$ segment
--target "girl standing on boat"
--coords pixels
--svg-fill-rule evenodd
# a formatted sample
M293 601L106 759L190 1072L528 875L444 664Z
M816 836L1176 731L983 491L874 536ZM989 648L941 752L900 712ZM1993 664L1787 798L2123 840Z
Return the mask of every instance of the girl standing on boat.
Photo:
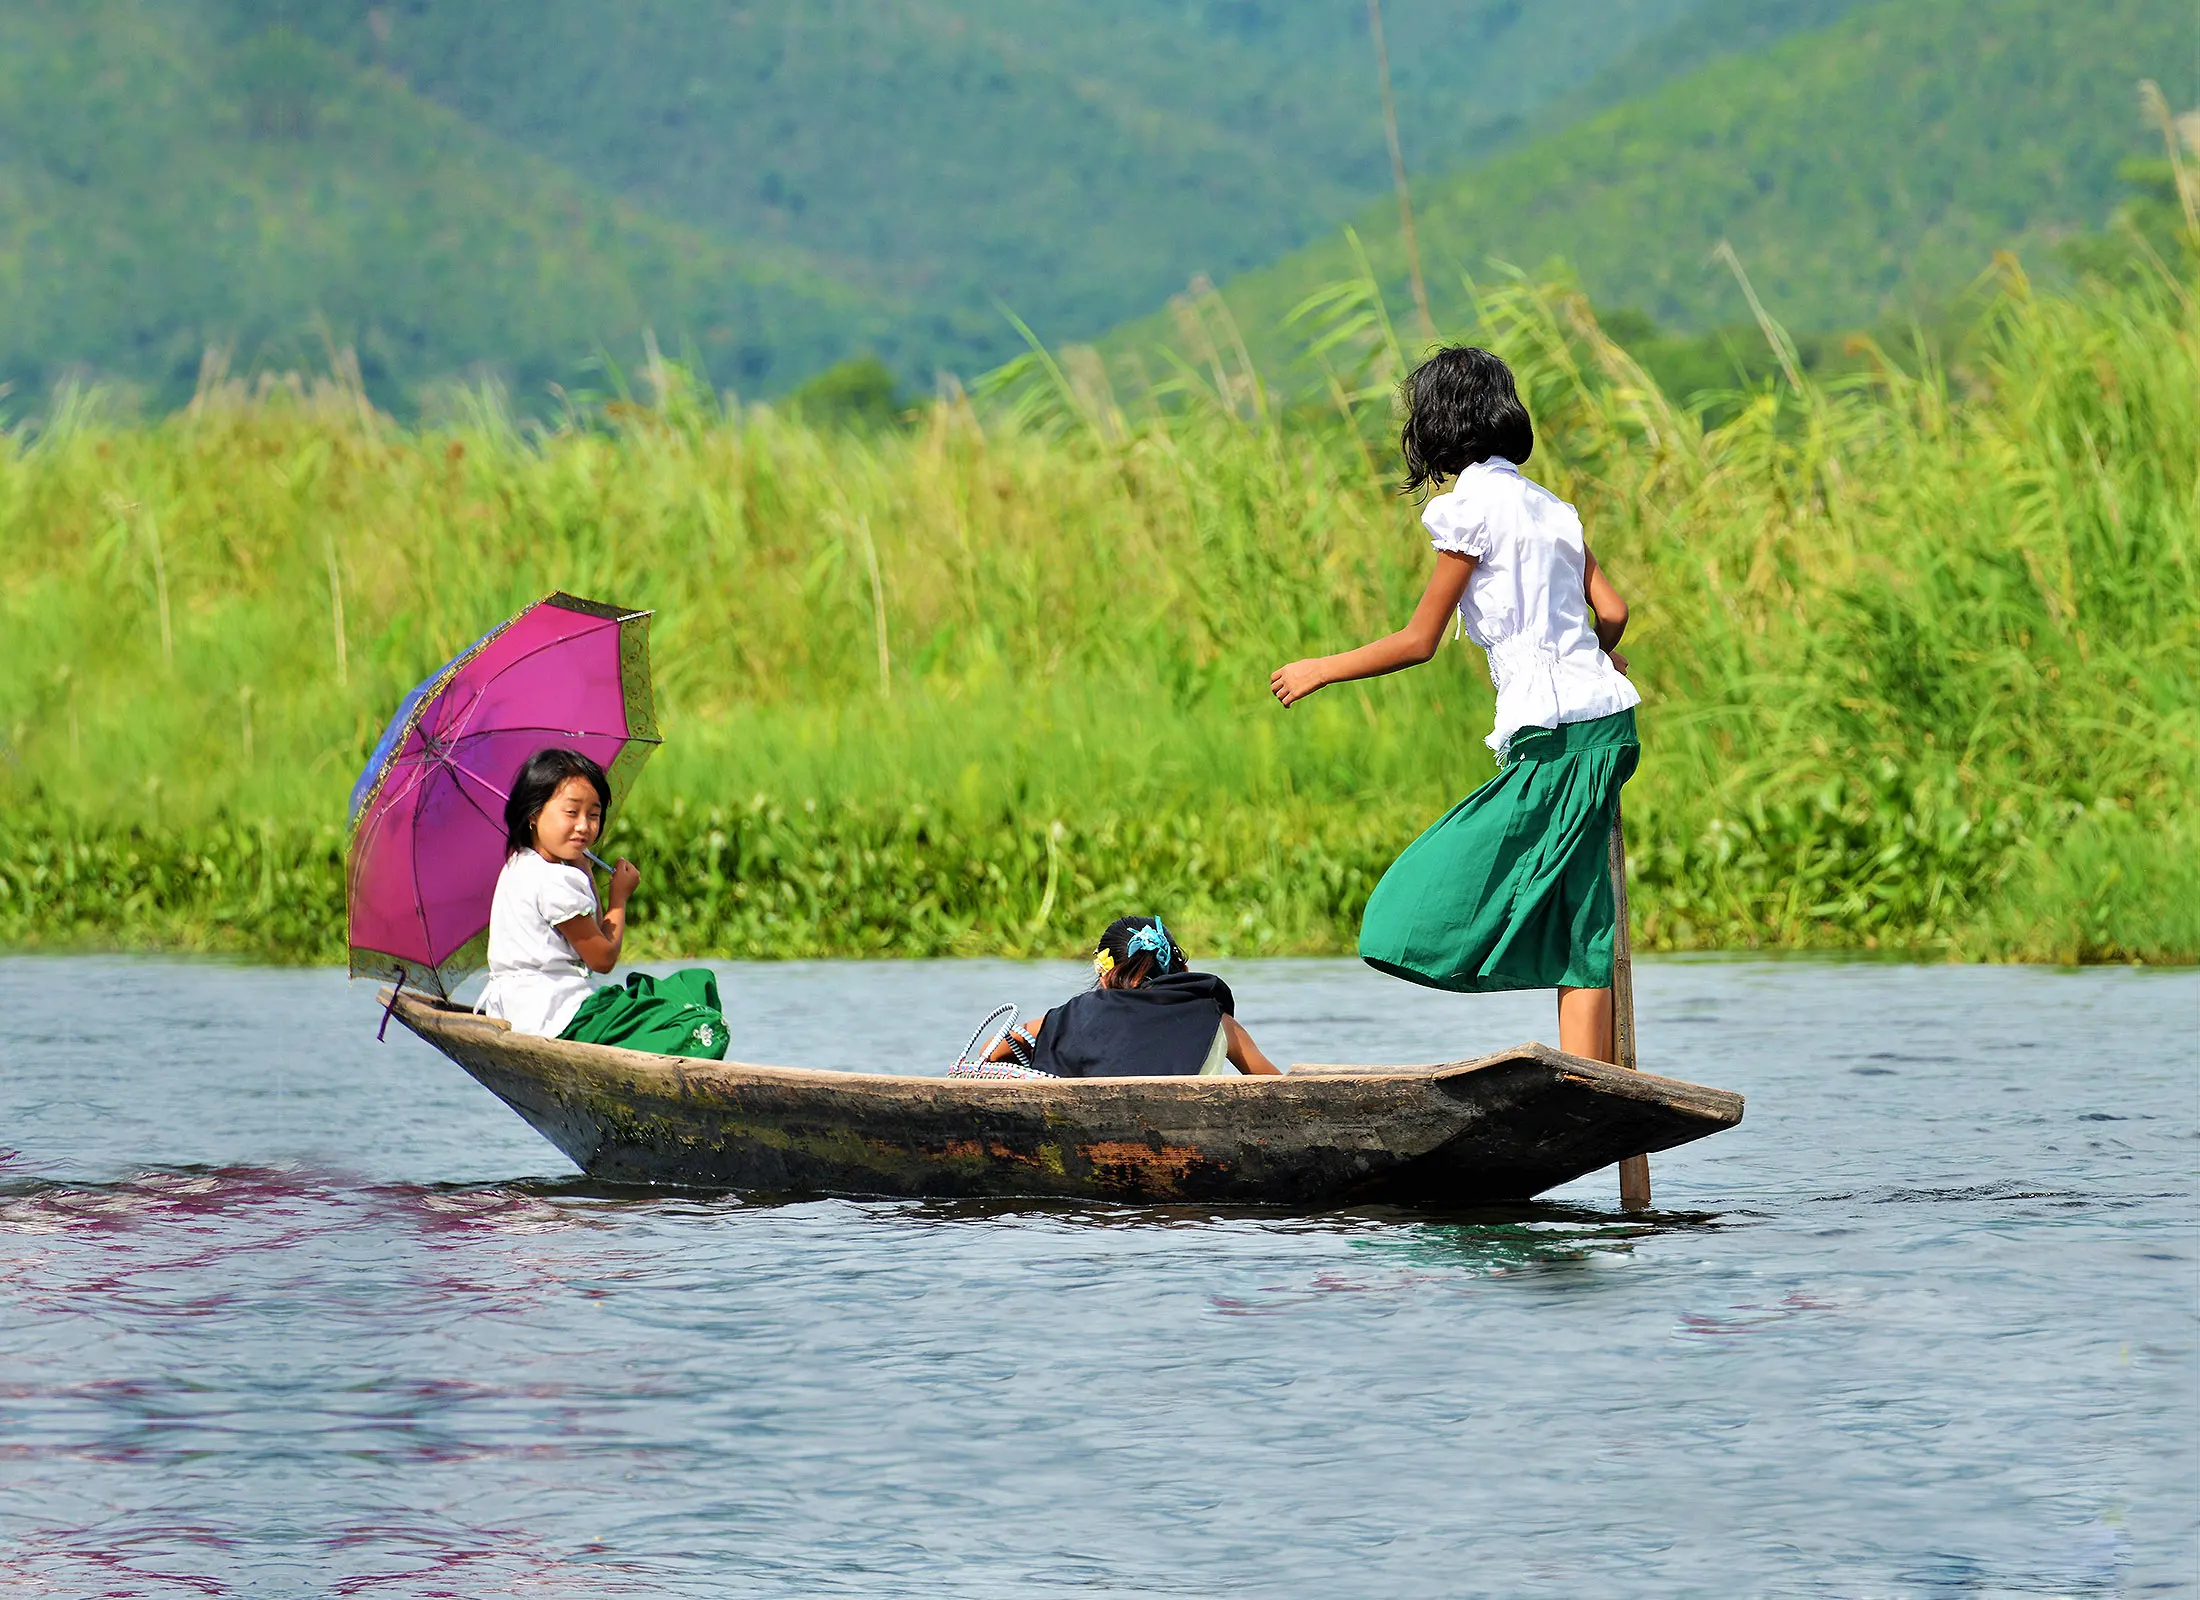
M1439 351L1408 376L1402 443L1408 493L1451 477L1452 487L1428 500L1421 516L1435 549L1435 569L1411 620L1399 631L1342 654L1293 662L1272 673L1271 691L1287 707L1328 684L1379 676L1430 660L1455 609L1468 636L1485 649L1497 694L1495 727L1488 738L1500 771L1416 839L1389 869L1368 900L1359 952L1371 966L1417 983L1461 993L1556 987L1561 1049L1590 1058L1613 1060L1611 989L1615 915L1607 843L1623 786L1640 754L1633 710L1641 701L1616 650L1628 617L1625 603L1589 550L1575 509L1520 473L1533 448L1533 429L1506 364L1485 350L1457 346Z
M621 858L610 873L608 909L601 910L586 866L612 798L609 780L599 763L577 750L547 749L535 753L516 776L506 803L507 858L494 889L487 943L490 980L477 1009L509 1021L512 1031L680 1056L723 1060L730 1040L713 975L705 968L677 972L663 979L631 973L624 986L594 984L590 975L611 973L623 948L626 903L641 879L637 867Z

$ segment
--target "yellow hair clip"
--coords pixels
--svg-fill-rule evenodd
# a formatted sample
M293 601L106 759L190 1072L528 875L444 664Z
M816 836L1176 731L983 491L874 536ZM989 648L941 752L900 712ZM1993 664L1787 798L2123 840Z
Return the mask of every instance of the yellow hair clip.
M1104 977L1115 969L1116 961L1111 952L1103 948L1095 953L1093 963L1096 973Z

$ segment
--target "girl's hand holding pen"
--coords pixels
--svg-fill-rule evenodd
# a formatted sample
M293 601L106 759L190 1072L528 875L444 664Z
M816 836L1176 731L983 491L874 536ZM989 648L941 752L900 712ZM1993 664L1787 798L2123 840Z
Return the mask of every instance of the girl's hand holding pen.
M608 897L612 906L617 907L624 905L638 885L640 878L639 870L631 861L621 857L612 869Z

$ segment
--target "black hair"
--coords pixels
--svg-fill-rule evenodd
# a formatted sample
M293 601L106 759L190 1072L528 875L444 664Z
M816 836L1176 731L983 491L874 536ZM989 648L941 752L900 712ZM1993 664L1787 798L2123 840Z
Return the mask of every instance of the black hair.
M1519 465L1529 460L1534 444L1533 424L1517 392L1513 375L1503 360L1478 347L1443 348L1414 368L1403 384L1405 419L1400 437L1407 477L1400 492L1410 493L1497 455Z
M1135 987L1152 977L1187 972L1189 968L1185 952L1157 917L1139 915L1118 918L1109 925L1096 944L1095 955L1105 954L1112 959L1116 987ZM1164 950L1159 954L1149 947L1132 952L1130 946L1134 937L1149 929L1158 929Z
M612 798L608 777L601 766L585 754L569 749L552 748L539 751L529 758L514 780L504 809L508 854L533 847L535 824L541 813L563 784L573 777L585 778L593 787L607 812Z

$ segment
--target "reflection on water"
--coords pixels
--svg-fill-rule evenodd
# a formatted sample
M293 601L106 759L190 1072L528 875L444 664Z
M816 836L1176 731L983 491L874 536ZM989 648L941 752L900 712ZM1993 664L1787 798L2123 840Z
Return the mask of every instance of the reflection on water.
M127 961L0 961L0 1469L0 1596L1015 1595L1089 1587L1128 1593L2082 1595L2189 1592L2197 1565L2200 1361L2194 1310L2200 987L2194 976L1660 962L1641 975L1650 1065L1751 1095L1740 1130L1654 1159L1659 1210L1624 1216L1603 1173L1537 1203L1442 1216L1004 1202L765 1201L593 1184L448 1064L411 1041L375 1048L371 1005L328 975ZM998 995L1039 1003L1073 978L1051 967L728 968L735 1010L761 1057L922 1070ZM1422 996L1343 964L1275 962L1228 973L1269 1048L1298 1059L1436 1059L1549 1031L1544 998Z

